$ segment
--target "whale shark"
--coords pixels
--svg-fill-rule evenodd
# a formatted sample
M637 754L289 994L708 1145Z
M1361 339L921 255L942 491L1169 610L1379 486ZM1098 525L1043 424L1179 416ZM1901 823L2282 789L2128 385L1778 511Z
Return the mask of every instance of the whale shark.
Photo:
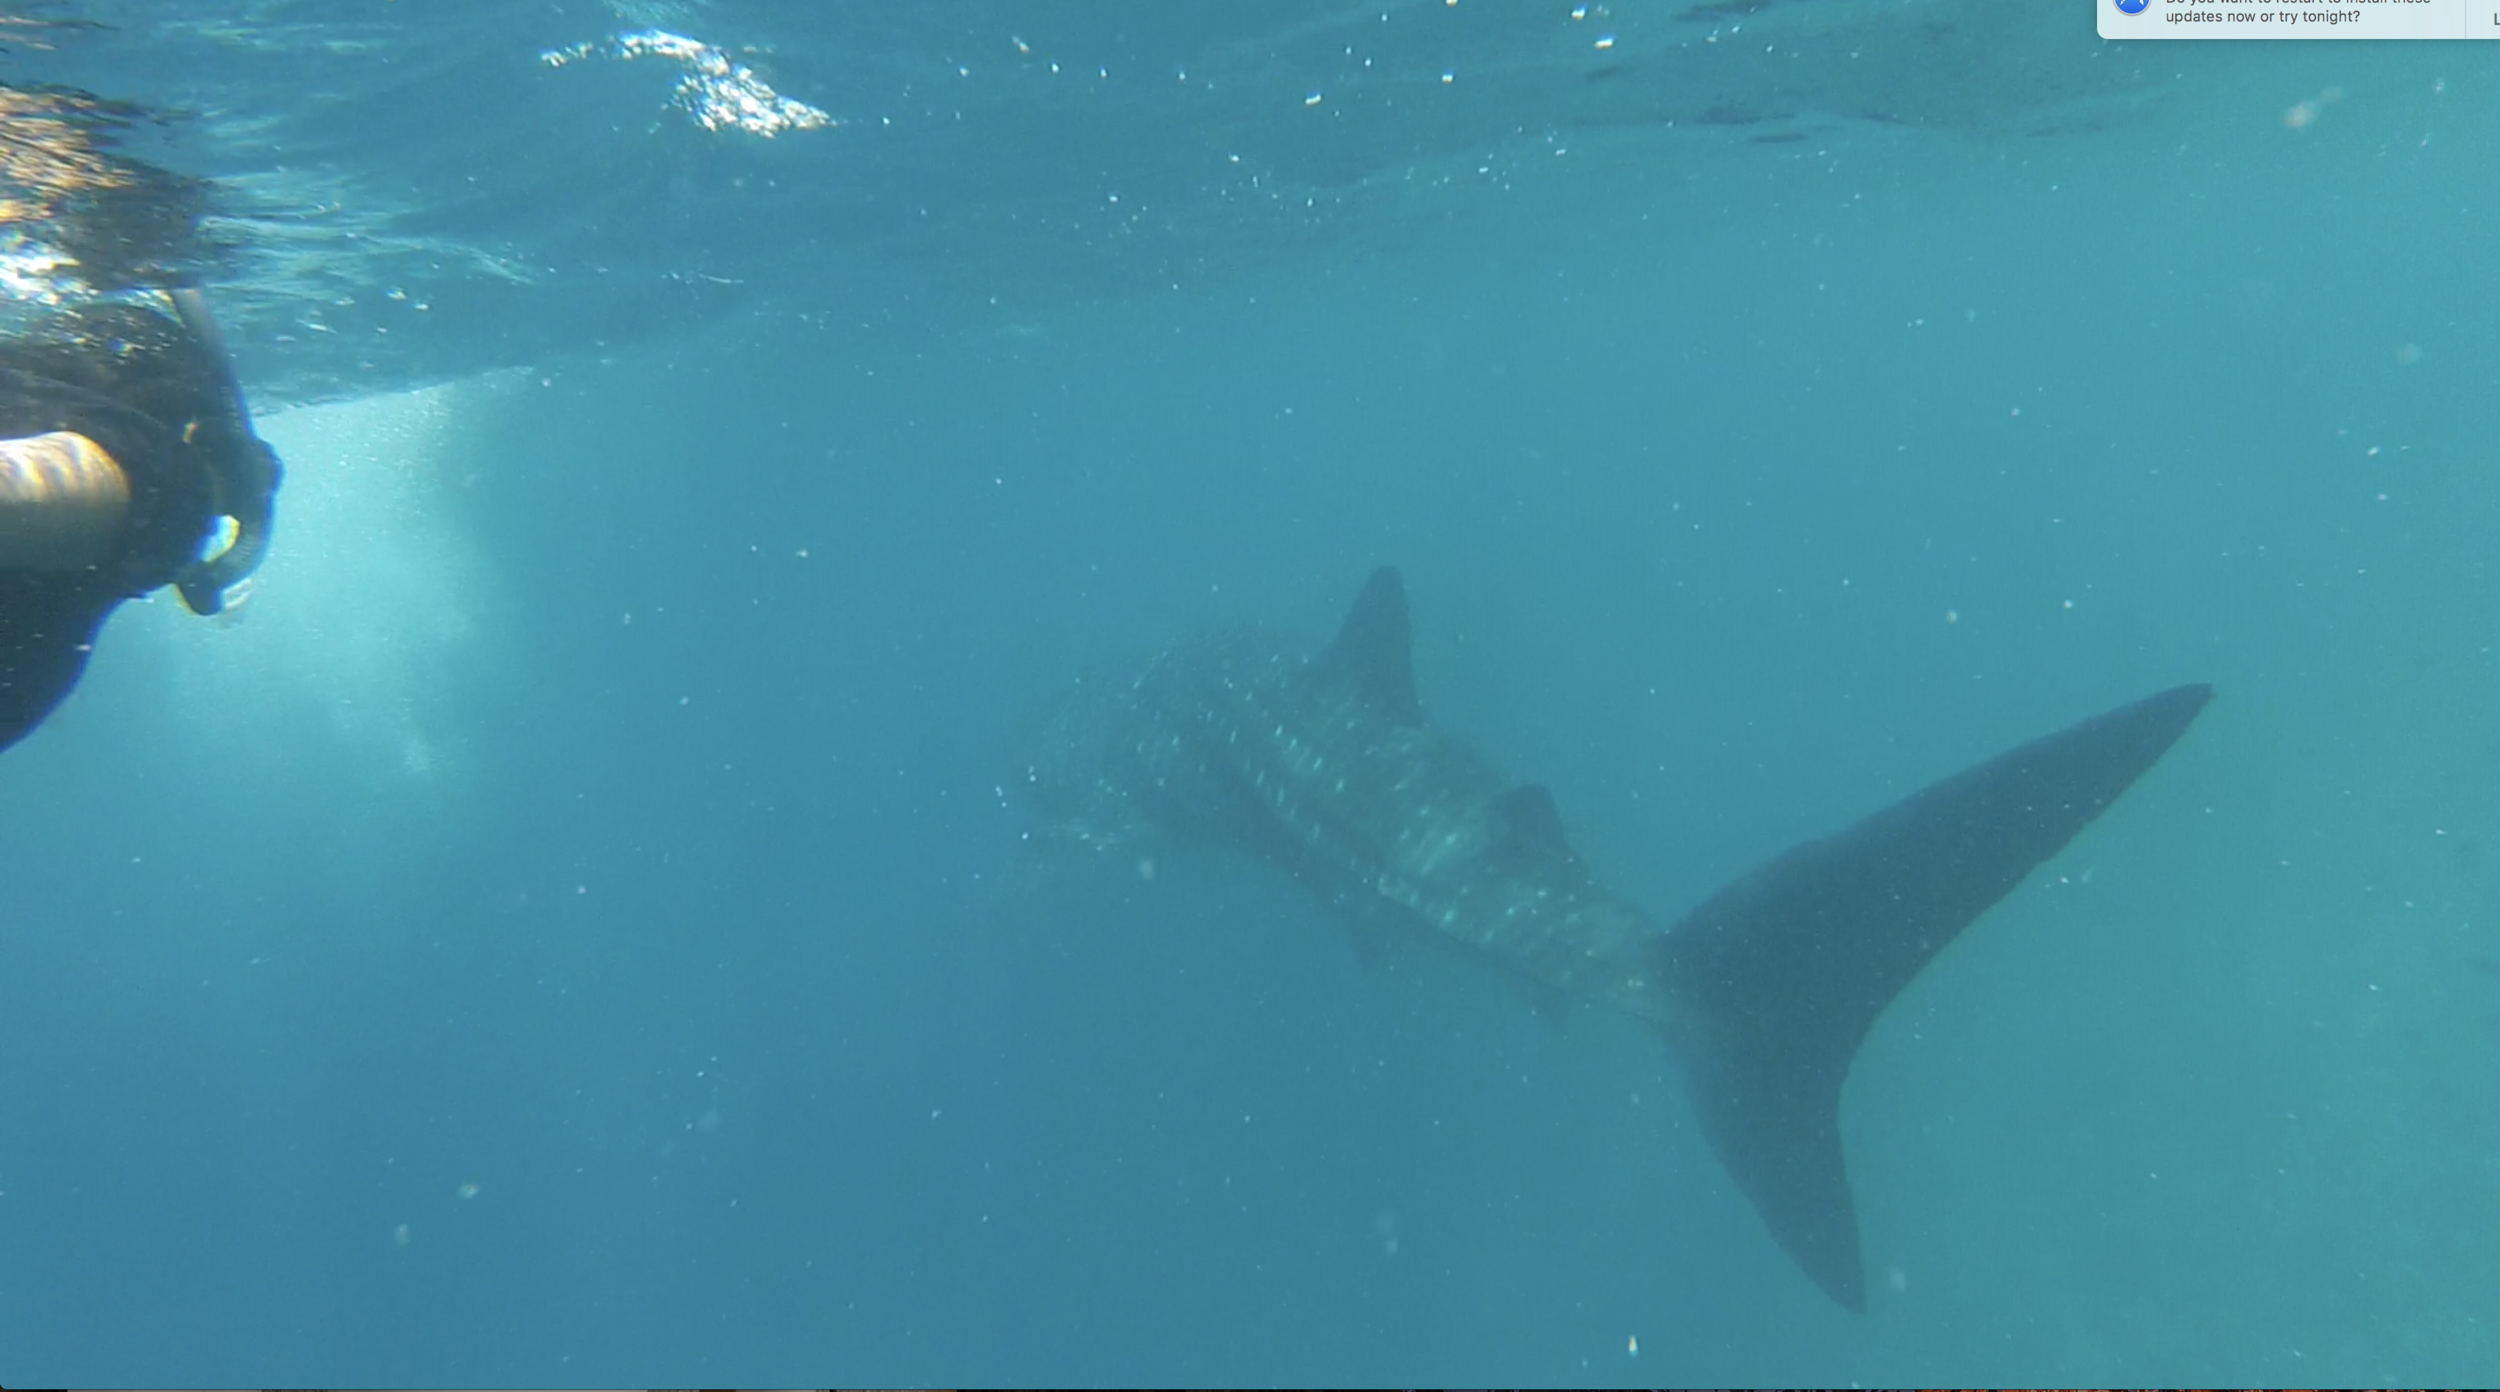
M1837 832L1786 849L1665 926L1602 885L1568 842L1552 795L1542 784L1508 782L1466 744L1427 722L1414 684L1408 602L1398 571L1384 566L1369 578L1332 642L1316 650L1278 631L1246 626L1190 639L1155 658L1131 683L1072 697L1025 768L1025 781L1049 823L1041 843L1125 855L1156 846L1230 846L1286 869L1369 933L1381 924L1459 948L1524 982L1540 998L1594 1003L1646 1021L1667 1043L1713 1150L1777 1242L1824 1293L1851 1311L1866 1308L1860 1241L1839 1126L1839 1099L1857 1048L1889 1004L1935 955L2105 810L2177 741L2213 695L2209 685L2180 685L2080 721L1931 784Z

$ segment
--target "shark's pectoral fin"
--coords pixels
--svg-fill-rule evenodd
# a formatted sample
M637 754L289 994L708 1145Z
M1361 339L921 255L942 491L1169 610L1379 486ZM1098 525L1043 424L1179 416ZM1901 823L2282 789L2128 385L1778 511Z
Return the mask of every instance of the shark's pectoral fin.
M1411 912L1397 907L1380 896L1375 888L1352 878L1346 871L1312 860L1297 868L1296 876L1318 901L1336 913L1347 934L1349 943L1361 967L1367 970L1381 969L1390 963L1398 940L1414 931Z
M1011 861L994 875L988 893L987 918L995 928L1020 931L1034 914L1075 902L1097 903L1108 897L1122 897L1152 886L1166 843L1143 828L1127 824L1099 824L1073 818L1028 832Z
M2169 748L2212 696L2209 686L2181 686L2082 722L1929 786L1834 836L1796 846L1704 902L1657 941L1664 979L1686 1007L1681 1046L1700 1115L1716 1152L1784 1248L1833 1299L1855 1310L1865 1304L1856 1225L1838 1134L1837 1101L1854 1052L1879 1013L1943 946L2091 821Z

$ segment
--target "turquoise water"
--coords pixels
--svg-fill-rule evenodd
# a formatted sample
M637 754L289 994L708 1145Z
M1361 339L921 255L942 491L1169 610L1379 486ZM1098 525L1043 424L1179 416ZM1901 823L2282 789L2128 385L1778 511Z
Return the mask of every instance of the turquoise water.
M1614 13L1435 4L1274 6L1218 25L1163 6L469 6L342 22L317 5L81 8L106 25L6 62L170 113L129 137L147 158L218 181L218 303L289 476L273 555L232 623L127 606L70 703L0 764L9 930L0 936L0 1379L14 1383L490 1384L1123 1382L2474 1383L2499 1355L2500 1097L2494 591L2498 80L2465 45L2104 46L2080 5L1848 3ZM1222 856L1170 862L1148 884L1030 886L1018 762L1057 694L1209 625L1257 619L1323 637L1378 563L1406 574L1426 710L1512 775L1550 783L1574 843L1608 883L1668 918L1766 857L2023 739L2177 681L2214 682L2216 704L2135 790L1936 961L1875 1027L1843 1100L1872 1309L1841 1312L1792 1268L1708 1152L1654 1038L1590 1011L1552 1020L1491 973L1423 951L1362 963L1339 923L1287 878ZM701 38L835 123L763 137L693 121L666 57L540 57L653 27Z

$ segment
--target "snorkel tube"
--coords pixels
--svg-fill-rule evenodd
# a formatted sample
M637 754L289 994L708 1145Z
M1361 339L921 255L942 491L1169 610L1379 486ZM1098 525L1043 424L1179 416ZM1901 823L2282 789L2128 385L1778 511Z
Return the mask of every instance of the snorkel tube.
M226 407L223 420L198 424L214 428L220 438L206 442L202 453L208 464L216 513L235 524L231 542L214 554L195 560L174 581L183 602L195 615L212 616L224 611L227 590L247 577L265 556L274 512L274 496L284 472L274 451L258 437L224 341L202 293L195 287L177 287L167 292L179 319L215 364Z

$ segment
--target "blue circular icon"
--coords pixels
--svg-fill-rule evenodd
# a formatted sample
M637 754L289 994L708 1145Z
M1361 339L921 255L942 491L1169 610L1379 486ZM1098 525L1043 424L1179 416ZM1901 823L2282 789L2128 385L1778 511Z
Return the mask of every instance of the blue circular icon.
M2112 0L2120 12L2130 15L2141 14L2149 5L2151 0Z

